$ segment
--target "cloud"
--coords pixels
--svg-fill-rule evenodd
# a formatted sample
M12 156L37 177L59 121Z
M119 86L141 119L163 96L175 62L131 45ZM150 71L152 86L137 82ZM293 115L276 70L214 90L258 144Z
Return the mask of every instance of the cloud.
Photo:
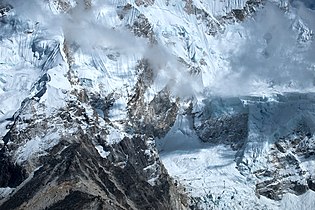
M227 53L226 57L229 63L229 70L217 77L209 89L218 94L229 95L245 95L257 90L257 87L264 89L274 89L287 87L297 91L314 86L315 68L315 46L314 37L310 37L311 31L315 31L315 12L312 2L307 0L300 1L294 0L291 8L298 15L291 17L274 4L268 3L257 14L253 19L249 19L242 23L242 30L243 42L236 48ZM57 34L61 31L68 42L77 44L84 53L90 53L96 48L110 48L127 54L134 53L141 54L147 59L154 70L158 81L162 81L171 88L174 94L185 97L200 93L203 88L200 81L201 77L190 75L186 66L180 62L176 56L171 54L169 50L159 45L151 46L146 39L137 37L128 30L112 26L98 20L95 14L99 12L101 7L112 7L101 1L94 1L94 6L89 10L85 9L82 0L65 14L54 15L45 1L35 1L13 0L12 2L17 14L35 21L47 22L47 29ZM227 42L224 38L220 41Z
M78 4L66 14L62 16L61 15L62 19L58 22L61 22L61 26L64 33L64 35L68 42L72 42L78 44L83 51L85 50L89 51L95 48L100 47L111 48L124 52L131 53L137 51L143 53L146 42L144 39L136 37L128 30L118 29L106 24L100 24L99 20L95 18L94 12L99 12L96 10L100 7L105 6L99 2L94 3L98 5L94 5L91 9L86 9L83 3L80 0L81 4Z
M179 61L177 57L169 52L164 46L158 45L152 45L154 46L147 47L144 56L148 61L150 65L154 72L155 80L153 85L160 86L167 86L171 91L173 95L184 98L190 98L195 96L201 93L203 88L200 75L193 75L189 73L189 70L186 65Z
M314 10L315 10L315 4L314 0L291 0L293 6L301 5L302 4L307 8Z
M313 10L306 8L302 5L296 11L298 15L292 18L277 6L267 2L263 10L259 11L254 18L246 21L242 24L245 30L243 32L244 42L240 45L238 49L232 50L229 55L229 59L231 71L220 78L221 81L217 82L215 88L219 94L244 95L259 91L258 86L262 90L282 90L287 89L292 91L298 91L314 87L315 75L315 49L314 41L310 29L314 31L314 22L315 14Z
M47 19L48 16L49 18L49 13L51 13L47 5L43 0L43 2L35 0L28 1L22 0L15 0L9 1L7 0L8 3L13 6L14 9L19 16L25 19L33 20L33 21L37 22Z
M138 51L139 52L144 52L143 44L147 44L143 40L132 35L129 31L125 30L115 30L89 21L85 21L79 22L66 19L62 26L65 38L70 42L73 42L79 45L81 49L86 50L92 50L93 48L100 47L112 48L118 50L122 52L128 52L130 53Z

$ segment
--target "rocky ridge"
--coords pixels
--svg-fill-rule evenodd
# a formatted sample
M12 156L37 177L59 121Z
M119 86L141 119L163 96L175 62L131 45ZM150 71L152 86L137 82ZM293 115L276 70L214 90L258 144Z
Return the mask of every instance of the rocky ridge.
M131 38L129 32L137 38L132 40L148 47L144 49L132 47L123 42L131 52L122 50L119 45L113 47L106 42L116 42L110 35L104 40L93 30L89 33L84 33L85 21L77 17L97 11L95 1L49 0L49 9L57 15L69 14L69 21L79 28L63 28L62 34L53 35L45 31L47 25L34 21L24 20L14 13L14 6L4 6L1 10L2 43L6 48L1 51L6 63L13 62L4 56L3 51L19 46L19 51L14 65L24 63L36 73L31 82L26 81L26 91L12 116L1 115L1 125L3 136L1 143L0 162L1 173L0 178L1 195L0 207L6 209L183 209L204 208L193 200L189 200L190 194L184 191L180 183L173 181L161 161L155 144L165 137L172 128L181 114L190 120L190 127L202 141L216 145L227 145L238 151L235 158L239 171L245 176L257 182L256 189L257 196L264 196L279 201L286 192L300 195L310 189L314 190L313 172L304 165L313 158L312 130L303 129L312 127L307 120L307 126L276 132L262 122L269 121L275 125L279 121L269 116L283 116L277 103L270 103L264 99L233 98L228 99L214 98L203 100L203 107L199 108L195 98L180 97L171 85L179 78L159 78L165 69L181 74L178 70L184 67L187 77L202 83L209 77L208 70L213 63L208 51L200 46L203 41L194 40L186 25L154 21L151 12L159 7L174 19L176 15L163 8L178 8L182 17L199 23L200 35L211 37L223 33L227 24L233 24L243 20L261 6L265 1L230 1L220 9L198 4L193 1L185 1L178 3L174 1L114 1L107 5L109 9L97 13L99 22L105 21L106 27L97 28L104 34L122 35L118 42ZM270 140L270 152L263 157L264 165L255 164L261 160L247 150L252 144L259 145L263 143L252 137L253 132L263 139L266 131L277 136ZM156 46L162 48L155 58L162 61L169 57L173 58L172 65L162 63L158 68L149 51ZM101 47L91 40L87 44L76 36L77 32L97 37L100 44L107 43ZM309 105L299 110L301 115L312 112L312 95L306 100ZM296 104L280 98L277 102L296 107L301 106L303 101ZM0 83L9 83L8 79L1 75ZM165 55L162 46L166 46L171 53ZM116 33L116 28L129 30ZM156 83L158 79L167 81L161 84ZM158 29L171 25L162 32ZM9 115L12 111L0 110ZM291 123L285 118L280 122ZM3 92L8 92L4 84Z

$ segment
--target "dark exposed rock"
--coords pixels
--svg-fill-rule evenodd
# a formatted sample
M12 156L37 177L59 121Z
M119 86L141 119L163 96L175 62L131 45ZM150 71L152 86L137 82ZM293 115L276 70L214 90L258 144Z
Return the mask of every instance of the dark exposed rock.
M261 183L260 185L256 185L256 192L261 195L262 195L274 200L281 200L283 195L279 191L279 185L268 185L268 188L261 188L267 184L265 183Z
M132 30L136 36L148 38L151 42L151 43L155 43L156 41L154 37L153 29L150 23L146 17L142 14L140 14L136 19L131 27Z
M203 142L207 142L215 144L225 144L230 145L233 149L237 150L241 148L247 140L249 128L248 129L249 115L250 115L249 111L248 106L244 106L239 98L215 98L205 102L205 108L199 113L195 113L191 112L191 115L193 115L194 124L194 128L198 136Z
M98 197L78 191L74 191L69 193L64 199L45 209L50 210L62 210L67 209L71 210L80 209L101 209L104 205L103 201ZM105 207L110 210L119 209L123 209L118 207L113 208L109 205Z
M222 22L223 22L238 21L236 22L244 21L245 18L252 15L256 10L264 4L264 0L248 0L245 5L244 8L240 9L234 9L230 12L224 16L222 18Z
M37 115L38 107L33 104L37 102L32 99L25 104L26 114L33 113L31 118L24 118L18 114L12 118L14 122L4 139L3 149L0 156L0 187L15 187L11 195L0 201L0 209L185 209L187 198L180 193L168 175L157 154L151 138L155 137L160 138L166 135L175 122L179 107L178 100L171 96L168 86L156 94L152 100L148 102L144 100L145 93L154 80L154 72L147 60L143 59L138 63L138 81L128 101L128 119L120 123L121 131L129 134L117 142L107 142L108 131L106 126L112 126L109 117L109 110L114 102L113 94L109 94L105 97L99 94L90 93L85 89L76 89L71 92L73 98L55 116L46 116L42 113ZM310 158L314 156L315 152L310 133L311 129L307 129L307 134L297 134L300 138L296 138L291 141L280 141L275 143L272 148L275 152L271 154L268 161L273 167L269 169L253 172L259 180L256 187L257 194L277 200L281 199L283 194L287 192L292 192L298 195L303 193L310 188L314 190L314 182L311 178L299 165L300 157ZM189 107L186 114L192 118L192 129L196 130L198 135L202 141L217 144L229 144L235 149L240 149L248 135L248 112L209 114L204 110L206 117L197 119L202 123L195 124L195 119L201 113L193 113L193 108ZM213 17L202 9L196 8L191 0L186 0L185 11L189 14L194 15L206 22L205 33L213 35L224 28L222 23L227 22L241 21L253 12L261 0L250 0L243 9L232 10L231 13L214 21ZM153 28L148 19L131 5L127 4L116 10L122 22L128 14L134 12L135 16L128 28L137 36L147 38L154 44L155 40ZM59 142L55 146L29 156L27 160L20 160L15 162L19 153L15 153L18 149L23 147L35 137L42 140L51 134L59 134L61 130L61 136L57 138ZM63 48L69 67L68 79L72 85L92 87L92 81L84 78L77 79L71 69L75 62L71 52L70 45L65 40ZM38 98L45 94L47 81L49 81L49 75L44 74L37 84L38 90L34 97ZM187 63L190 74L199 75L202 71L193 55L191 61L193 65ZM33 52L39 53L41 60L43 56L54 57L54 51L50 52L33 44ZM70 1L64 0L52 1L58 5L58 9L65 12L71 9ZM137 6L149 6L154 4L154 0L135 0ZM44 71L52 67L49 59L41 66ZM107 58L113 61L117 61L118 54L108 54ZM293 180L294 175L305 176L301 183ZM101 156L95 145L101 145L106 154ZM84 0L85 9L89 9L92 5L91 0ZM105 120L105 127L100 126L98 120L99 115ZM87 115L87 107L91 108L92 116ZM207 66L206 62L200 58L199 64ZM290 168L294 171L285 172L285 168Z
M162 90L162 91L158 93L150 103L149 106L153 114L151 117L152 124L154 125L155 131L153 132L153 136L160 138L164 136L169 130L173 125L176 119L178 108L176 102L171 102L170 97L170 93L166 90Z
M92 94L89 98L89 102L94 109L98 112L99 116L105 119L108 119L109 111L110 108L113 104L115 100L113 97L113 94L109 94L107 97L103 98L99 95L94 95Z
M220 118L211 118L203 123L197 128L197 132L202 141L207 142L218 144L218 143L231 145L233 148L237 149L243 146L244 141L247 137L248 133L248 125L247 127L248 119L248 114L235 114L237 115L218 117Z
M22 167L11 162L10 159L3 154L0 154L0 172L1 170L0 177L0 187L12 187L10 188L16 187L22 183L27 177L25 176L27 176L25 172Z
M284 145L279 142L276 142L275 145L280 152L285 153L286 152L286 148L283 146Z
M148 38L151 43L156 43L156 41L153 30L153 27L145 15L141 13L135 8L130 4L129 3L124 6L122 6L118 7L117 12L118 17L122 20L127 19L125 20L129 19L125 17L131 16L135 19L134 20L132 24L130 24L128 20L126 23L128 27L136 36L141 37ZM154 4L154 0L136 0L136 5L142 5L146 6ZM134 17L135 13L137 15Z
M131 98L128 103L128 107L129 117L132 123L135 130L139 133L157 137L163 137L170 129L175 122L178 109L177 103L172 101L169 90L165 88L155 95L155 96L151 102L147 103L144 102L144 94L147 89L152 83L155 75L152 68L147 60L141 60L137 68L140 73L138 81L135 87L135 94Z
M35 136L34 130L39 135L49 132L54 132L54 127L50 128L50 123L61 122L70 129L76 126L77 130L73 135L65 134L60 140L58 144L51 149L43 156L32 156L20 165L13 165L9 161L10 156L1 159L1 186L17 187L10 196L0 202L0 209L88 209L184 209L185 199L176 192L176 188L158 158L150 139L145 135L137 135L132 138L124 138L119 142L106 147L110 154L106 158L102 158L92 143L96 141L95 133L106 134L106 132L86 116L86 121L76 121L75 119L85 115L85 109L74 104L70 104L70 110L64 110L58 115L45 122L41 120L30 123L26 129L19 130L18 125L24 121L18 121L12 129L13 136L9 141L21 145L26 143L25 139ZM88 125L84 130L80 127L84 124ZM73 119L72 123L68 125L68 119ZM104 141L101 135L98 142ZM12 154L9 149L6 154Z
M245 15L243 11L243 10L238 9L234 9L233 11L232 9L232 12L235 18L240 21L243 21L245 17Z
M228 14L222 16L216 17L215 16L216 20L207 12L205 10L194 5L192 0L185 0L185 5L184 10L187 14L192 15L196 15L198 19L201 18L206 24L207 31L204 32L208 34L209 35L215 35L219 32L225 31L224 30L224 25L231 23L236 22L244 21L245 18L253 14L256 10L256 8L260 7L263 4L264 0L250 0L246 1L244 8L240 9L233 9L227 13Z
M313 190L314 192L315 190L315 181L311 176L307 181L309 189Z
M300 152L299 151L299 147L296 145L300 145L303 138L304 134L302 134L297 138L295 137L296 135L284 137L275 142L269 155L268 164L273 165L269 169L253 172L259 180L266 180L259 182L256 186L256 190L258 194L263 195L269 198L276 200L282 199L282 195L287 192L290 192L299 195L305 193L308 189L312 189L313 185L312 179L308 176L306 171L301 168L299 158L305 154Z
M312 95L305 94L305 95L288 94L287 96L279 96L279 101L275 102L269 102L262 98L245 98L248 103L241 104L239 99L227 99L221 98L205 101L205 108L199 112L193 113L191 110L190 114L194 120L194 129L201 140L215 144L228 144L238 151L236 154L236 161L240 172L245 176L249 174L255 176L256 186L256 194L265 196L271 199L277 200L281 200L284 194L289 193L300 195L306 192L310 189L314 188L313 183L314 172L307 167L309 161L313 162L315 152L314 124L308 115L313 115L314 105ZM296 113L293 118L286 113L288 113ZM260 146L261 142L268 142L267 145ZM239 157L243 157L247 155L244 161ZM256 159L255 155L262 155ZM244 152L244 147L249 150Z
M8 3L7 1L0 1L0 18L4 17L13 7L9 4Z
M307 184L303 183L303 184L296 181L291 183L293 184L293 187L291 189L295 192L296 192L297 195L300 195L306 192L309 188Z
M144 5L145 7L150 6L152 6L153 5L155 1L153 0L135 0L136 5L139 6Z

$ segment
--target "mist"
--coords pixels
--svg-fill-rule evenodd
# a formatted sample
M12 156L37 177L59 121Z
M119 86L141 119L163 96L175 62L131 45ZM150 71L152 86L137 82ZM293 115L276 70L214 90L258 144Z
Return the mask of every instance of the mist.
M12 5L16 13L17 14L21 17L26 19L33 20L34 22L45 19L45 10L48 8L44 8L44 4L42 4L38 1L33 1L35 0L30 1L20 0L14 0L10 1L8 0L3 1L6 2L11 5Z
M315 11L308 8L301 2L295 1L289 13L281 9L276 5L271 3L267 3L262 10L257 13L254 18L246 20L241 26L246 30L241 32L240 36L244 39L241 45L236 49L232 49L229 53L228 57L230 65L230 71L219 79L213 88L216 90L217 94L226 95L247 95L253 93L258 94L264 92L273 91L277 92L286 91L305 91L313 88L315 80L315 51L314 36L313 32L315 28ZM293 16L292 10L298 15Z
M79 1L65 12L54 9L52 4L42 1L37 0L31 1L19 0L15 0L10 3L14 8L16 14L21 18L26 20L30 20L34 23L39 23L44 30L45 36L47 38L47 33L51 35L63 36L63 38L69 44L73 44L79 47L81 52L85 54L93 54L96 49L102 49L106 48L130 55L136 54L148 60L151 67L154 71L155 79L155 84L167 86L174 94L183 96L192 95L197 88L192 88L196 85L191 78L186 67L178 61L177 56L173 55L165 48L158 44L150 44L148 39L135 36L127 27L117 27L117 24L121 24L118 19L115 6L103 1L94 1L92 8L86 9L83 0ZM105 7L106 14L99 12Z
M154 85L158 86L167 87L171 91L173 95L183 98L190 98L196 95L201 93L203 88L201 79L198 75L194 75L190 74L186 66L178 60L178 57L172 54L163 46L157 44L152 46L147 47L143 58L147 59L150 65L154 72Z
M203 87L200 76L190 75L186 66L178 61L178 57L170 53L168 49L157 44L151 45L147 39L136 37L130 30L119 27L114 28L118 22L115 8L112 8L113 13L105 14L106 18L96 15L102 7L109 8L113 6L99 0L93 2L94 6L90 9L86 9L82 0L66 13L54 14L46 1L34 1L14 0L9 4L12 4L17 14L24 18L37 22L43 22L47 24L47 32L61 34L67 42L77 44L83 53L90 54L97 48L110 48L126 54L132 54L136 53L147 59L155 72L155 82L168 86L176 96L189 97L201 93L205 88L217 95L240 95L261 94L265 91L277 92L286 91L306 91L312 89L315 83L315 43L314 39L315 23L315 15L314 4L312 0L290 0L289 13L272 3L266 3L263 9L259 10L255 16L240 23L241 29L235 35L241 37L237 47L229 50L225 54L228 63L227 70L217 76L209 87ZM223 35L220 42L228 42Z

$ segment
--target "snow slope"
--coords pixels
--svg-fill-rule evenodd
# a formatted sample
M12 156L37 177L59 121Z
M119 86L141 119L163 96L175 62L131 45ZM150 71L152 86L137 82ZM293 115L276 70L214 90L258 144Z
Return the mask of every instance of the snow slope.
M256 195L256 182L262 181L254 177L253 172L265 167L276 167L267 161L276 139L290 134L301 120L307 121L307 127L313 135L314 119L313 96L308 97L303 93L314 92L315 54L314 42L315 18L314 6L308 1L268 0L264 1L226 0L214 0L210 1L192 0L183 1L165 0L127 0L91 1L91 8L85 8L84 1L52 1L33 1L29 4L19 0L12 3L14 8L1 18L0 47L0 131L4 145L6 135L17 120L31 121L36 116L51 117L74 100L79 100L79 104L87 111L87 117L97 118L97 122L106 128L106 145L117 144L125 137L134 135L129 120L131 95L141 95L138 100L147 106L153 103L158 93L166 89L170 91L169 101L176 103L179 108L175 124L164 138L156 139L162 160L168 171L178 182L186 187L188 194L194 197L195 204L205 209L212 207L219 209L259 209L306 208L314 203L312 190L300 195L284 194L281 201L274 201ZM239 113L248 115L248 137L240 140L242 148L236 151L226 144L201 142L199 129L213 118L223 123ZM62 134L74 132L57 125L58 132L53 129L32 136L19 144L13 155L16 163L21 163L43 154L57 144ZM142 59L147 59L153 76L146 81L141 77L149 69L141 68ZM93 142L101 158L108 158L109 152L99 143ZM297 157L305 171L312 169L314 162ZM294 96L287 100L286 92L297 92ZM0 194L7 195L11 190L3 187ZM24 114L25 107L36 111ZM86 95L95 102L87 104ZM84 116L79 116L79 120L84 121ZM257 6L248 4L255 1ZM23 124L18 128L23 132ZM154 185L154 177L149 183ZM65 110L73 113L77 110Z
M289 193L296 193L282 185L284 191L279 202L260 195L256 187L260 183L274 178L278 183L290 181L303 183L306 176L314 176L314 165L313 156L305 156L296 151L294 145L288 145L285 152L274 154L275 148L274 143L278 141L280 136L288 139L287 135L293 135L300 138L295 132L309 132L313 135L314 123L309 119L314 119L314 94L296 93L281 95L272 99L256 97L245 97L240 99L238 104L235 98L218 99L220 104L214 99L210 100L212 104L207 107L211 112L207 117L222 116L226 115L233 116L233 113L248 112L248 135L246 139L238 139L245 142L239 150L232 149L230 145L214 143L208 142L201 142L196 129L196 120L192 122L192 117L186 112L180 111L174 126L163 139L155 139L162 161L170 174L179 183L185 186L187 194L192 195L195 199L193 204L203 209L294 209L298 208L307 209L314 204L314 193L311 189L299 196ZM281 155L285 157L292 155L297 156L298 164L294 166L290 162L278 163L283 165L278 168L277 164ZM311 138L306 144L301 143L299 147L304 148L308 151L313 151ZM279 171L278 175L260 175L263 170ZM304 175L299 174L298 167L301 167ZM242 123L237 121L235 127ZM203 110L203 116L207 113Z

